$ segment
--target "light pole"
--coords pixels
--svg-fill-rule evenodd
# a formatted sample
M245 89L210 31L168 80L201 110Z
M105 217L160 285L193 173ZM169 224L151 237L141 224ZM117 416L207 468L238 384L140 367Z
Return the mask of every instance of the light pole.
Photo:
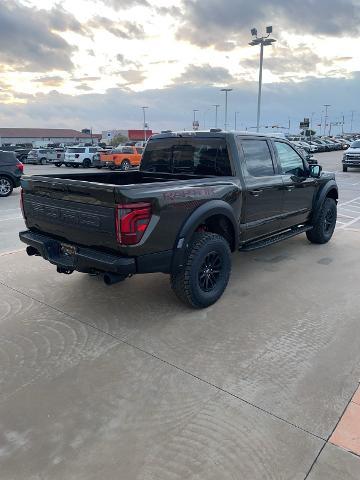
M324 129L324 135L326 134L326 130L328 115L328 108L332 105L328 104L324 104L323 106L325 107L325 120L324 124L325 122Z
M193 109L193 130L197 130L199 126L198 122L196 122L196 112L200 112L199 111L198 109Z
M239 112L235 112L234 121L234 128L235 132L237 128L237 114L241 113Z
M272 44L277 41L274 39L269 37L272 32L272 26L268 26L266 29L267 36L258 37L258 33L256 28L252 28L251 33L254 39L248 45L255 46L260 45L260 57L259 78L258 95L257 116L257 132L259 132L260 124L261 105L262 83L263 58L263 51L264 47Z
M143 114L143 120L144 136L144 142L146 143L147 139L146 128L147 130L146 117L146 109L150 108L146 106L142 106Z
M352 133L353 127L353 123L354 115L355 111L353 109L351 112L351 120L350 133Z
M225 92L225 119L224 124L225 132L227 129L227 114L228 96L228 92L232 91L232 89L230 88L224 88L220 90L224 92Z
M218 109L220 106L219 104L215 104L211 106L215 107L215 128L217 128L218 120Z

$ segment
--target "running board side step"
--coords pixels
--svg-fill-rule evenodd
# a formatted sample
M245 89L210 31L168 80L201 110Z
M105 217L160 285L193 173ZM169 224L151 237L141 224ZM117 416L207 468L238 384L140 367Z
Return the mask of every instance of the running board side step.
M297 227L287 230L286 231L261 240L251 242L246 244L239 248L239 251L244 252L253 251L279 242L288 239L292 237L310 230L314 227L307 225L305 226Z

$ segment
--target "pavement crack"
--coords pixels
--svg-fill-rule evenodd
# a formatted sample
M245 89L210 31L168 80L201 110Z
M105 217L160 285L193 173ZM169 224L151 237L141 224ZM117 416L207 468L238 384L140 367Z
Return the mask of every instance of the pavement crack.
M329 440L336 429L342 418L346 410L350 404L359 386L358 384L357 384L355 389L340 415L338 420L322 446L319 451L311 465L304 479L305 480L308 478L311 472L322 452L327 444L329 444ZM354 452L350 452L348 453L352 453Z

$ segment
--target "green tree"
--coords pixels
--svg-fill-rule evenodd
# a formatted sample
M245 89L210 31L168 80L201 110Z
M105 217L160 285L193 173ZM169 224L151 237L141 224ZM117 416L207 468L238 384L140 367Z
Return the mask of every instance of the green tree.
M118 144L124 143L128 141L128 138L125 136L121 134L119 134L115 136L111 139L110 145L115 146L120 145Z

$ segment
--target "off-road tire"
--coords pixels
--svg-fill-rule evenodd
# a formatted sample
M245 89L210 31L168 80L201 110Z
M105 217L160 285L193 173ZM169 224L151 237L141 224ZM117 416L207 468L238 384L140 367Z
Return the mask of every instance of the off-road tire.
M171 275L171 286L174 292L180 300L189 306L195 308L205 308L215 303L222 295L228 283L231 271L231 253L229 245L225 238L217 234L205 232L195 233L189 246L183 266L180 270L174 271ZM208 257L215 254L221 259L221 265L220 272L213 288L209 291L204 291L200 284L200 276L203 271L204 263Z
M319 244L323 244L328 242L331 238L335 229L337 216L337 208L336 201L331 198L326 198L322 205L319 217L314 225L312 230L307 231L306 233L308 240L312 243Z
M343 165L343 172L347 172L348 171L348 167Z

